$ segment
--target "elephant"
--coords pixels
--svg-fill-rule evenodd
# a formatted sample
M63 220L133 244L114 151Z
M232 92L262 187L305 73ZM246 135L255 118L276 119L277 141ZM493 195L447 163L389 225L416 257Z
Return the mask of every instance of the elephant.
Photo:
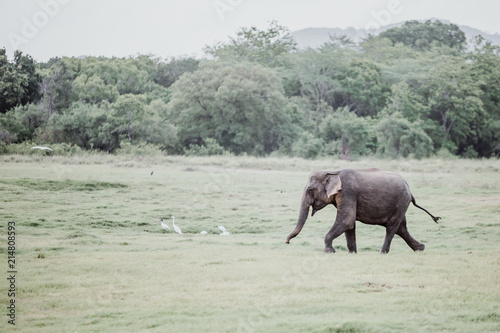
M300 211L296 227L286 240L287 244L300 233L308 216L309 209L312 205L311 216L331 203L337 208L336 218L332 227L325 237L325 253L331 253L335 252L331 242L344 232L346 238L349 253L357 253L355 229L355 220L368 224L379 225L386 227L386 237L380 253L389 253L391 242L395 234L403 238L410 248L417 252L425 250L425 245L417 241L409 234L405 215L410 203L426 212L437 224L440 217L434 216L424 208L417 205L415 200L406 181L397 174L372 167L371 169L343 169L335 171L329 171L319 170L312 172L303 192Z

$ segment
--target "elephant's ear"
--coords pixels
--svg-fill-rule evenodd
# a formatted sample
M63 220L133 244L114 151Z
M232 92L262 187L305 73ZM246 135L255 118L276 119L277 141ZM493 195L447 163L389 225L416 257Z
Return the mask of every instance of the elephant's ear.
M342 184L340 178L338 174L327 174L327 180L325 186L326 191L328 198L332 199L332 196L342 190Z

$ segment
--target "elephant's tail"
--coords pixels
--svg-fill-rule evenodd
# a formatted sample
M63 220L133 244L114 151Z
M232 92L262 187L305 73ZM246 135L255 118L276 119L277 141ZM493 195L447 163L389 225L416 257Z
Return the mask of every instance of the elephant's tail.
M416 204L416 202L414 197L412 194L411 199L411 200L414 206L417 206L415 207L419 208L424 211L429 215L430 215L433 220L437 223L438 223L438 220L442 218L440 217L436 217L434 216L428 211L422 207Z

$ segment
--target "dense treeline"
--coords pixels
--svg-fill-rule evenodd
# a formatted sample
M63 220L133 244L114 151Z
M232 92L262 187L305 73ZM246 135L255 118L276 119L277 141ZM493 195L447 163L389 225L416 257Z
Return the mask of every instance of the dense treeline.
M298 50L287 29L274 22L264 31L253 28L243 28L227 42L205 47L205 59L187 57L164 59L143 55L126 58L54 58L46 63L35 63L31 57L16 51L14 61L8 61L4 50L0 50L0 151L11 144L25 142L49 144L59 143L112 152L125 146L151 144L171 153L204 155L225 153L264 155L274 153L312 158L321 155L333 155L347 158L375 153L389 157L428 157L440 151L467 157L489 157L500 152L500 49L479 37L467 44L464 34L456 25L429 21L422 23L411 21L400 27L390 29L377 36L370 36L357 45L344 37L335 37L317 49Z

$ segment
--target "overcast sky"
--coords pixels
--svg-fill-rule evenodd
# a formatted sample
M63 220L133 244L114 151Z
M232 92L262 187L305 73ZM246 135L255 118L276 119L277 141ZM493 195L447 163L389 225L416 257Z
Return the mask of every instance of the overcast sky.
M439 18L466 25L491 33L500 33L500 0L308 0L187 0L183 1L159 0L0 0L0 48L6 47L10 60L14 50L18 49L32 56L38 61L46 61L52 57L89 55L93 56L124 57L139 54L152 54L164 58L183 55L201 55L203 46L212 44L216 41L224 41L241 27L255 26L262 29L267 27L269 21L274 20L293 31L311 27L370 28L413 19Z

